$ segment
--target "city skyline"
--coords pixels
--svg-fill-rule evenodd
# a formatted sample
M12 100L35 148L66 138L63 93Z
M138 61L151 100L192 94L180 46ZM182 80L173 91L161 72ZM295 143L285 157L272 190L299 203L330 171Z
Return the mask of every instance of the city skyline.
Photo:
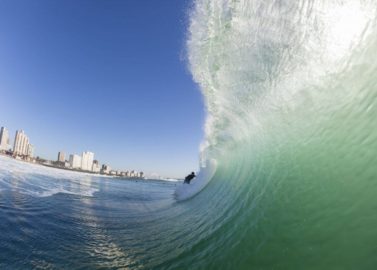
M9 131L8 130L6 127L1 127L0 132L0 150L8 150L10 143Z
M178 1L170 3L151 3L148 7L136 1L122 2L109 6L104 2L58 3L42 0L38 3L26 2L20 6L10 0L2 3L0 13L0 30L4 37L0 52L0 89L2 96L0 103L0 123L13 131L24 128L36 146L35 154L50 159L56 158L57 152L64 149L67 154L90 149L97 154L98 159L107 161L115 167L120 168L125 164L135 169L170 177L182 177L199 166L199 147L203 137L204 108L202 98L187 69L187 63L184 57L187 1ZM142 13L146 16L137 16Z
M24 156L33 157L34 155L34 145L30 143L29 137L26 134L24 130L20 129L21 130L16 130L13 142L13 144L11 138L8 128L3 126L0 129L0 150L7 151L12 151L12 153L16 156Z
M119 176L119 177L144 178L145 175L143 171L129 170L111 169L111 167L103 162L102 169L100 162L94 159L95 154L93 152L87 151L82 152L81 156L76 154L70 154L68 161L65 157L65 153L63 151L59 151L56 160L47 160L42 157L34 157L34 145L31 144L29 139L24 130L16 130L12 147L8 128L4 127L0 127L0 153L14 158L32 163L38 163L47 166L63 169L67 169L85 172L100 174Z

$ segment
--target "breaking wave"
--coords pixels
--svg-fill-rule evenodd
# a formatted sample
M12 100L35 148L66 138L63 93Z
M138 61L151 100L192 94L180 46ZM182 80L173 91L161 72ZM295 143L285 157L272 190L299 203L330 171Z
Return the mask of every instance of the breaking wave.
M205 137L201 151L203 165L209 160L216 160L217 167L210 175L212 179L203 190L188 202L195 210L195 214L204 218L200 221L209 224L196 246L175 261L174 268L184 267L193 263L207 269L335 269L371 269L377 266L377 260L373 254L377 222L374 211L377 207L377 128L375 123L377 118L377 46L376 3L372 1L261 1L239 0L196 0L191 12L187 43L190 69L203 94L207 110Z

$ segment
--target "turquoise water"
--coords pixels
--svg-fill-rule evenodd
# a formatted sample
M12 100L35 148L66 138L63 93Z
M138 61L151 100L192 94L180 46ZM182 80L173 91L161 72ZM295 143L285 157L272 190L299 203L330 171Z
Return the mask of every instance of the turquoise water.
M197 0L192 10L187 44L190 68L205 97L208 113L205 141L202 146L203 159L217 159L218 169L210 184L200 195L220 204L210 211L220 211L219 226L206 241L200 242L195 252L196 257L202 249L208 252L203 259L203 269L376 269L377 215L377 125L377 61L377 46L376 3L372 1L299 1Z
M377 45L376 4L372 1L294 1L196 0L190 12L187 39L187 53L190 69L204 96L207 112L204 141L201 147L202 166L209 160L216 160L216 172L205 188L189 200L177 201L174 195L179 184L159 181L122 181L71 174L0 158L0 232L0 267L13 269L39 267L47 269L75 268L80 269L331 269L377 269L377 129L376 125L377 113Z

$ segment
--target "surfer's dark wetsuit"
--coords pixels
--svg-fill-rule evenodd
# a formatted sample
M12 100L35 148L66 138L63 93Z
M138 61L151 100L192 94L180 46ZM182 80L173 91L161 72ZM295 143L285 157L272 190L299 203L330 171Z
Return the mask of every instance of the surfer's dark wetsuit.
M196 177L195 173L193 172L187 176L186 177L184 181L184 183L190 184L191 180Z

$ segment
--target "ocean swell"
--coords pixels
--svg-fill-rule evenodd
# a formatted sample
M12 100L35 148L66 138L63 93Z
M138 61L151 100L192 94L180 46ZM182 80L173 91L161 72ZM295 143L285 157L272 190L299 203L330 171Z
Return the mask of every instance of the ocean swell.
M377 241L375 230L377 223L373 210L377 207L377 201L373 195L377 190L377 129L374 124L377 116L377 64L374 60L377 50L376 4L372 1L300 1L196 0L191 13L187 44L190 69L203 94L208 114L205 129L205 138L201 151L203 164L209 159L217 160L217 168L210 184L200 195L222 205L211 210L221 212L226 219L218 220L220 228L212 232L211 241L199 244L207 247L214 261L206 265L248 269L308 269L328 269L332 266L344 269L371 269L377 266L377 260L371 256L373 250L372 239Z

